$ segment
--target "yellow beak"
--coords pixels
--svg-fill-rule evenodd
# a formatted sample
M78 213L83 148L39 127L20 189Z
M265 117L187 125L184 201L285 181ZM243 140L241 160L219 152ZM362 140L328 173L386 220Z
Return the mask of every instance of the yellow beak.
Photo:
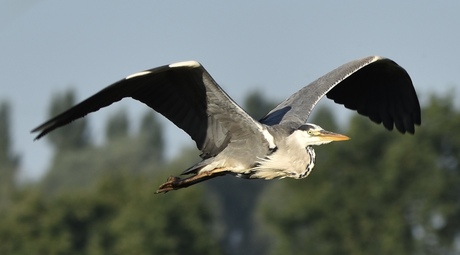
M350 138L346 136L341 134L335 133L329 131L321 130L323 131L319 131L318 134L317 134L320 139L326 141L342 141L349 140Z

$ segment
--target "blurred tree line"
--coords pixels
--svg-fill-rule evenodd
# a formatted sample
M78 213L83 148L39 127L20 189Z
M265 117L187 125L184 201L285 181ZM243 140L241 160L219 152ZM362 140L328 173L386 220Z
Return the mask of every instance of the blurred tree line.
M16 177L20 162L18 154L12 151L10 137L10 105L0 101L0 254L265 254L460 254L460 135L457 129L460 125L460 111L455 108L452 97L433 96L422 110L423 123L414 136L390 132L357 114L344 126L338 125L332 112L327 108L318 108L310 121L327 129L347 134L353 140L316 147L317 161L314 172L305 180L264 181L239 179L231 176L217 178L186 189L154 196L155 189L170 175L176 175L199 160L199 152L193 148L184 148L176 158L166 161L164 153L163 127L156 114L150 110L142 117L138 130L132 130L126 111L120 111L107 120L105 132L105 141L98 145L93 142L87 119L83 119L49 134L46 138L53 147L54 155L47 174L37 183L19 187ZM276 104L254 91L246 99L243 106L254 118L260 118ZM50 117L76 103L74 93L70 91L55 96L50 105Z

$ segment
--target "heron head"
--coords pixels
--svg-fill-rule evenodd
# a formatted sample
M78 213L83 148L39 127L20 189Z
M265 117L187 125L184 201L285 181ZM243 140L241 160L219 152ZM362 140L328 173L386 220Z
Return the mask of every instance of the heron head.
M326 144L335 141L340 141L349 140L350 138L344 135L327 131L315 124L308 123L301 126L291 134L296 137L294 138L305 146L304 147L311 145L317 145Z

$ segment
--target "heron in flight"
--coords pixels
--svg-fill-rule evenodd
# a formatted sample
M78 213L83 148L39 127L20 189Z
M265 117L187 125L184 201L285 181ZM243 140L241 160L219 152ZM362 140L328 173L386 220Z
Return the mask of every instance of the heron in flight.
M180 62L151 69L133 74L107 87L85 100L32 130L38 133L36 140L55 129L127 97L131 97L145 104L164 116L191 136L201 153L201 161L182 172L185 178L171 177L158 188L157 194L186 187L219 176L230 174L242 178L279 179L287 177L298 179L307 177L315 165L315 153L312 146L350 139L347 136L324 130L320 126L306 122L311 112L320 99L324 96L379 123L390 131L394 127L402 133L415 133L415 125L421 125L421 112L417 96L411 80L407 72L392 60L377 55L351 61L335 69L304 87L274 108L264 117L258 121L254 119L231 99L226 93L214 80L201 64L195 61Z

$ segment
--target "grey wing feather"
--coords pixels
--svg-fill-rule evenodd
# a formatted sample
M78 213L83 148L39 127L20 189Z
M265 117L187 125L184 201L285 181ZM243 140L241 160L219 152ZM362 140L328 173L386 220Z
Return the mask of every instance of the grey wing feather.
M355 60L338 67L300 90L269 112L260 122L269 125L284 124L298 127L306 122L311 112L320 99L325 96L346 107L368 117L375 122L382 123L387 129L392 130L394 125L401 132L415 133L414 125L421 125L421 115L419 102L411 80L406 71L392 60L376 56L366 58Z
M203 152L203 158L215 155L224 149L230 141L230 135L238 136L242 132L255 132L261 125L253 119L230 98L217 84L200 64L193 61L188 61L159 67L134 74L109 86L66 111L35 128L31 132L40 132L36 138L38 139L55 129L65 125L92 112L96 111L126 97L131 97L144 103L167 118L180 128L187 132L196 143L198 148ZM237 131L231 130L238 126Z

